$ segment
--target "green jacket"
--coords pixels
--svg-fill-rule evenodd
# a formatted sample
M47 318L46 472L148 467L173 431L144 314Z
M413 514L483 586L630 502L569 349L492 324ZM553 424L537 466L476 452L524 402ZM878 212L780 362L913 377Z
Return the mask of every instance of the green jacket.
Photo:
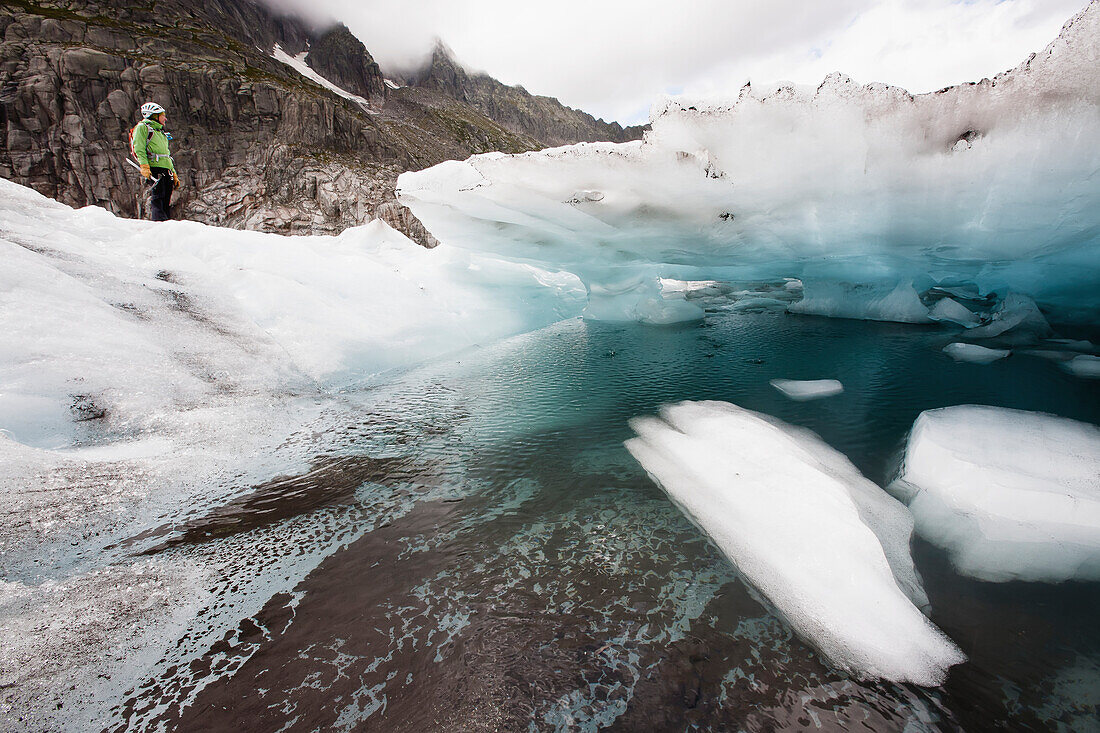
M160 123L152 119L146 119L139 123L133 132L133 147L138 164L174 170L174 165L170 155L167 138Z

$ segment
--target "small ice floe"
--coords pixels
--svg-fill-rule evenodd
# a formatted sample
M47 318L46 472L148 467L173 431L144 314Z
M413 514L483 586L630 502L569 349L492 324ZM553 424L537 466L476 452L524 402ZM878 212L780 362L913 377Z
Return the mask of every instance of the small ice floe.
M987 364L1009 356L1012 351L1001 349L993 349L973 344L955 342L944 347L943 351L957 361L981 364Z
M888 488L908 501L919 535L946 550L958 572L986 581L1026 580L1031 581L1100 580L1100 427L1047 414L985 406L964 405L926 411L919 416L910 433L899 477Z
M738 570L742 578L772 603L796 632L836 666L858 676L927 685L941 685L950 666L965 661L965 656L919 609L927 606L927 599L913 565L909 547L913 519L901 504L863 476L849 460L813 433L725 402L686 402L662 407L659 417L635 418L629 423L638 436L626 442L627 449L686 516L706 534Z
M806 380L774 379L769 381L773 387L790 399L797 401L805 401L818 399L836 395L843 392L843 385L836 379Z
M1081 354L1061 364L1062 368L1075 376L1085 378L1095 379L1100 378L1100 357L1091 355Z

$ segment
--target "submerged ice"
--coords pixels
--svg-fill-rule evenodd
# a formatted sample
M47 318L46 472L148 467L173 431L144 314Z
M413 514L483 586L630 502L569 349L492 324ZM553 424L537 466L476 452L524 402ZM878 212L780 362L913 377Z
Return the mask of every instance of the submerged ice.
M903 506L863 476L844 456L809 432L724 402L686 402L664 407L658 417L635 418L630 424L638 436L626 442L628 450L681 510L711 538L751 586L760 591L802 636L834 664L859 676L937 686L944 680L948 667L966 660L961 651L920 612L928 604L908 548L914 522Z
M671 99L654 107L646 140L627 144L591 143L517 155L490 153L401 175L397 194L440 240L449 244L564 269L579 275L593 298L589 317L646 320L657 301L638 309L639 292L616 287L631 278L732 279L795 276L805 283L805 299L791 309L802 313L908 322L940 321L969 327L993 319L988 335L1021 325L1013 315L993 316L988 295L1003 299L1010 290L1028 296L1062 322L1094 322L1100 312L1100 177L1100 5L1092 2L1046 49L996 77L917 96L883 84L860 85L841 74L830 75L816 88L746 85L735 100ZM960 296L936 303L935 290ZM608 302L620 292L625 300L618 309ZM692 315L677 303L674 317Z

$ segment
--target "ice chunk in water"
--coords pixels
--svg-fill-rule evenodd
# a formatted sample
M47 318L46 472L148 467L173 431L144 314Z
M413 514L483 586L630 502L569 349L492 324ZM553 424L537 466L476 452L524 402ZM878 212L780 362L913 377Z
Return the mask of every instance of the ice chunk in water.
M984 406L965 405L926 411L917 418L909 437L902 470L890 489L908 498L919 534L947 550L955 567L964 574L990 581L1024 580L1057 582L1069 579L1100 580L1100 430L1096 426L1046 414Z
M730 404L719 402L686 402L662 408L659 418L636 418L630 422L638 436L626 442L628 450L686 515L703 530L749 582L783 614L797 633L836 665L857 675L928 685L941 684L949 667L965 660L964 654L917 609L927 603L908 550L913 520L904 507L867 479L843 456L812 433Z
M1087 378L1100 378L1100 357L1089 355L1079 355L1062 364L1062 367L1075 376Z
M978 345L956 342L946 346L943 350L956 361L960 361L981 364L987 364L1009 356L1012 351L1006 350L992 349Z
M796 401L807 401L836 395L843 392L843 385L836 379L806 380L772 379L769 383L787 397Z

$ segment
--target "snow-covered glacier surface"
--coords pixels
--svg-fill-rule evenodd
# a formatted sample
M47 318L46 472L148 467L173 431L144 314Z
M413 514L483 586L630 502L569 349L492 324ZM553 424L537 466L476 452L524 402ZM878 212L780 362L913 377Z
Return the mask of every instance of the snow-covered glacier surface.
M638 436L626 442L627 449L693 522L700 526L751 584L779 610L797 631L836 665L861 676L928 685L941 685L950 666L965 661L963 653L917 609L928 603L908 549L914 522L903 506L867 479L842 455L810 432L724 402L679 403L662 408L659 418L636 418L630 424Z
M7 387L0 397L0 424L14 441L41 448L65 448L95 440L69 418L75 416L137 436L175 410L200 406L220 391L246 395L270 391L298 392L328 387L532 329L579 313L585 298L577 278L453 249L428 252L378 220L335 237L286 237L220 229L183 221L159 226L118 219L95 207L73 211L25 188L0 179L0 239L5 265L0 274L4 339L0 378ZM210 384L223 376L230 385L213 389Z
M891 488L907 500L919 534L948 551L957 570L987 581L1025 580L1029 581L1100 580L1100 427L1053 415L986 406L964 405L923 412L915 422L905 452L903 468Z
M1031 298L1057 322L1095 322L1100 313L1100 5L1094 2L1066 25L1057 40L1015 68L988 79L918 96L883 84L859 84L840 74L829 75L816 89L780 85L744 87L736 100L671 99L655 106L644 142L584 144L518 155L486 154L400 176L398 195L442 242L531 262L552 264L580 275L592 293L589 318L660 323L702 317L677 298L655 299L660 277L710 279L790 276L803 279L806 293L794 312L914 323L948 319L971 325L990 316L990 307L937 307L934 288L962 288L1000 300L1011 292Z
M186 665L278 593L288 591L332 550L416 503L411 493L371 492L377 464L360 455L369 440L350 451L332 447L332 434L364 419L341 391L365 378L539 327L581 312L585 292L575 277L458 250L428 252L379 221L334 237L286 237L220 229L189 222L153 223L119 219L99 208L73 209L0 179L0 496L4 507L0 533L0 689L0 716L32 727L82 729L160 659L162 667ZM212 523L230 538L169 559L136 555L127 537L144 536L143 552L188 526ZM296 515L330 505L333 495L356 495L364 514L333 509L302 521ZM274 518L239 525L254 506L274 506ZM298 484L278 478L305 474ZM450 491L438 484L422 493Z

